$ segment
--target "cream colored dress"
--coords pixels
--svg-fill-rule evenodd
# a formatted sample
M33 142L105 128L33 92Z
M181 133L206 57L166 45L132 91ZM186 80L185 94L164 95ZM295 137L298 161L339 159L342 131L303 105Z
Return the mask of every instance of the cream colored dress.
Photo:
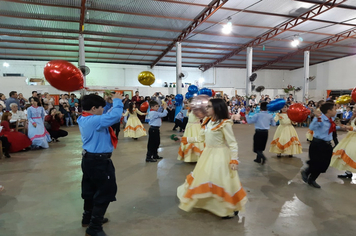
M185 162L197 162L204 148L204 143L202 142L200 143L191 143L185 144L181 143L179 148L178 155L178 160L182 160ZM201 124L199 119L191 112L190 112L188 116L188 122L185 129L183 137L198 137L201 128Z
M237 171L230 170L230 164L238 164L238 149L236 140L232 128L233 123L229 118L220 122L214 122L209 119L205 119L203 123L198 137L181 138L183 143L190 143L205 142L206 145L192 173L187 176L184 184L178 187L177 191L177 195L180 200L179 208L185 211L189 211L195 208L199 208L207 210L221 217L232 216L234 212L242 210L247 201L246 193L243 189Z
M284 154L291 155L298 154L302 153L302 146L299 140L298 135L289 118L287 114L283 113L279 114L276 114L275 118L274 118L277 123L278 119L280 124L278 127L274 135L273 140L271 144L269 152L280 154Z
M356 172L356 126L355 121L356 123L356 118L351 121L351 126L353 130L348 132L347 136L343 139L340 142L334 149L330 165L331 166L337 169L345 171Z
M135 108L133 111L133 114L129 113L128 109L124 115L125 116L126 116L130 115L127 121L124 131L124 137L137 138L144 136L147 136L146 130L137 116L137 114L141 115L145 115L142 112Z

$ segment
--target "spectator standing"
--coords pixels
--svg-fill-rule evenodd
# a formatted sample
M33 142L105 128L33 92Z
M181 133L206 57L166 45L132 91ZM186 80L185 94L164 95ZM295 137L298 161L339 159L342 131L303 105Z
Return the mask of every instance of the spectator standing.
M10 104L14 103L18 105L17 108L18 106L18 110L20 106L19 101L17 98L18 96L17 97L17 92L15 91L11 91L9 94L10 97L7 99L5 105L6 103L6 111L10 111L11 110L10 105Z

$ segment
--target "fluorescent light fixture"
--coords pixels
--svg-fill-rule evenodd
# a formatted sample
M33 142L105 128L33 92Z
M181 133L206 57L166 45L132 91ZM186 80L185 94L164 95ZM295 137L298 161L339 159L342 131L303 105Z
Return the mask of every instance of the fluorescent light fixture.
M232 23L229 21L223 26L222 31L224 34L230 34L232 31Z
M8 67L11 65L9 63L5 62L3 63L3 67L9 68Z

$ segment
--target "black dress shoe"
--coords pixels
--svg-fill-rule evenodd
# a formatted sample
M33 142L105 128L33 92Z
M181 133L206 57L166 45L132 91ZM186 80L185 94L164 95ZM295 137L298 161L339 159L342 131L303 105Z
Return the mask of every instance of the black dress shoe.
M234 217L232 216L227 216L223 217L220 218L224 219L232 219Z
M281 154L277 154L277 158L281 158L282 157Z
M10 153L4 153L4 155L6 158L10 158L12 157L8 154Z
M146 159L146 162L157 162L157 160L152 158L148 158L150 159Z
M308 180L308 184L313 187L316 188L321 188L321 186L316 183L315 180Z
M163 159L163 157L158 156L156 157L152 157L157 160L159 159Z
M234 215L237 216L239 213L239 211L234 211Z
M293 155L290 155L287 157L292 158L293 158Z
M261 163L261 160L257 159L252 160L257 163Z
M352 178L353 175L351 174L346 173L342 175L338 175L338 178Z
M88 222L88 220L82 220L82 227L88 227L90 223L90 218ZM108 218L103 218L102 224L104 224L108 222L109 221Z
M306 172L304 171L306 170L302 170L301 172L302 180L306 183L308 183L308 176Z
M261 163L263 166L265 164L267 160L266 157L263 157Z

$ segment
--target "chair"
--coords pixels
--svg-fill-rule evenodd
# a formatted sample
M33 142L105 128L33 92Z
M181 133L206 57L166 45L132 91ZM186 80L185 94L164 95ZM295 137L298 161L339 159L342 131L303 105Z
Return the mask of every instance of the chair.
M18 133L19 130L23 130L23 132L25 135L27 131L26 127L26 124L23 125L25 126L19 126L19 122L20 123L18 119L16 122L16 128L15 129ZM24 123L26 123L25 121Z

